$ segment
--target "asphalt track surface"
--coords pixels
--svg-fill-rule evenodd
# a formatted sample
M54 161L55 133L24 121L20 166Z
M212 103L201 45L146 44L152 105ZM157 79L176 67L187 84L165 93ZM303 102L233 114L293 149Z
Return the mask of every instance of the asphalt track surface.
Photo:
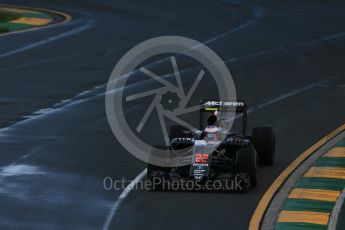
M110 176L115 179L127 178L132 180L145 168L145 164L128 154L113 136L106 119L104 104L105 85L115 64L127 50L146 39L163 35L179 35L206 42L227 64L233 75L239 97L246 99L250 108L249 127L271 125L275 130L277 138L277 156L274 166L261 168L259 172L259 187L244 194L161 192L131 191L111 217L108 229L247 229L252 214L263 193L284 168L309 146L345 121L345 3L341 1L225 1L193 0L183 1L157 0L139 1L129 0L109 1L81 0L61 2L56 0L38 1L13 1L7 3L28 5L63 11L74 16L72 22L36 31L0 37L0 205L0 229L102 229L121 191L106 191L103 187L103 177ZM203 91L209 90L205 84Z

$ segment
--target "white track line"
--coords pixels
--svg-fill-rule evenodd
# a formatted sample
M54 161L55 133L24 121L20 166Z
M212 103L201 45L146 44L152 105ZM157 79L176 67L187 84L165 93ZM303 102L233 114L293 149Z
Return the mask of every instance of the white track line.
M60 39L76 34L86 30L94 26L94 21L92 20L88 20L84 25L66 32L53 36L47 38L21 47L17 49L4 53L0 55L0 58L2 58L15 54L34 48L35 48Z
M338 220L341 209L345 199L345 190L344 188L336 202L336 204L333 209L331 214L330 221L328 225L328 230L335 230L337 225Z
M292 91L286 94L282 95L270 100L260 104L258 106L248 109L247 113L249 114L258 110L266 107L270 105L285 99L292 96L296 95L311 89L329 80L329 78L325 79L327 80L324 80L308 85L305 87Z
M106 221L103 226L102 230L108 230L112 220L114 216L120 205L123 201L128 195L138 182L142 180L145 176L147 172L147 170L145 169L130 183L120 195L112 207L111 211L110 212L107 217Z

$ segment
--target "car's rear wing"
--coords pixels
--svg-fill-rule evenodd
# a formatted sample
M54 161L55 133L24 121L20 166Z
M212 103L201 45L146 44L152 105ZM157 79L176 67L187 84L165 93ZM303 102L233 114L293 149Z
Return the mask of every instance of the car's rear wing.
M201 105L200 114L202 114L202 112L206 112L225 111L233 111L238 113L242 113L242 127L243 135L246 135L247 117L247 105L244 100L243 102L242 100L236 101L221 101L215 100L205 99L201 101ZM201 116L200 118L200 122L202 120Z

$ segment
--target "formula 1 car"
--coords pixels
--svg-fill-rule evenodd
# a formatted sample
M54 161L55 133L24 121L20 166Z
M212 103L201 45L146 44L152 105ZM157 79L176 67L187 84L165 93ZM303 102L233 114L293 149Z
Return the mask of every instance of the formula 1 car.
M185 128L180 126L173 126L170 132L171 144L170 148L172 151L177 150L184 150L189 156L190 164L182 166L170 167L165 167L154 165L149 163L147 167L147 176L152 185L152 190L171 190L171 184L179 184L178 189L186 189L188 184L189 188L207 190L236 190L244 191L257 186L257 169L258 165L272 165L274 160L275 150L275 136L272 128L268 127L257 127L253 129L251 135L246 135L247 117L247 107L244 101L230 102L226 102L210 100L203 100L200 112L200 129L204 131L186 132ZM242 113L242 134L239 135L223 127L223 120L228 119L225 114L229 112L238 113ZM217 133L211 132L205 132L204 125L205 118L205 114L213 114L217 113L219 129Z

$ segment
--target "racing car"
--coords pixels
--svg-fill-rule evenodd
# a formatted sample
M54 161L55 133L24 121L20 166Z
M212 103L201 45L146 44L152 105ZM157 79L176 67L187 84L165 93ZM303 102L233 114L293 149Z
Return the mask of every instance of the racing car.
M180 184L194 183L194 187L198 189L205 189L207 183L213 183L218 182L216 188L208 188L206 189L229 190L237 190L246 191L257 186L257 169L259 165L272 165L274 160L275 150L275 135L272 127L257 127L252 129L251 135L247 135L247 104L243 101L228 101L202 100L200 112L200 130L193 132L188 132L183 126L175 126L171 127L170 134L171 143L170 147L171 151L183 150L189 162L187 165L172 167L164 167L148 163L147 168L147 178L152 184L152 190L172 189L168 186L163 185L177 182ZM229 117L227 114L233 112L242 118L242 132L237 134L224 125ZM209 118L216 115L217 119L217 125L213 124L205 127L205 113ZM237 186L233 186L234 180Z

